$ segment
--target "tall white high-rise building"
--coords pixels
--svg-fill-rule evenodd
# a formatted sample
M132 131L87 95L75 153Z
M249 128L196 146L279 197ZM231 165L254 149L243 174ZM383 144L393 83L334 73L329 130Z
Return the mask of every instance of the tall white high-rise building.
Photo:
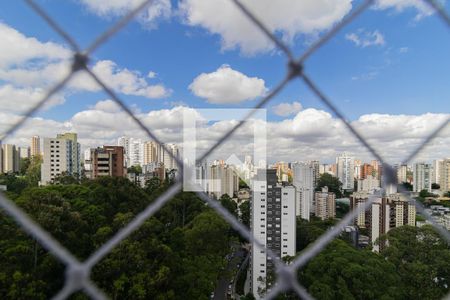
M123 136L118 138L118 142L117 145L123 147L125 152L125 163L126 167L127 167L131 166L130 161L130 142L131 138L126 136Z
M125 152L125 161L126 167L136 166L140 166L144 165L144 150L145 146L141 139L137 139L126 136L121 136L123 137L118 138L118 141L117 145L123 147Z
M129 142L129 167L134 166L142 166L144 163L144 144L143 144L141 139L137 139L131 138Z
M337 176L342 183L342 189L345 190L353 190L354 188L354 157L349 155L348 153L343 153L336 158L337 172Z
M44 152L43 161L41 168L41 184L44 185L51 183L56 177L64 173L68 175L78 176L80 164L79 158L80 156L79 150L80 146L77 142L74 146L74 137L65 135L57 135L61 138L44 138L43 145Z
M380 180L379 180L371 175L367 175L365 179L362 179L358 180L357 188L358 192L362 191L369 192L380 189Z
M400 184L404 182L407 182L407 172L408 168L407 165L403 164L397 166L397 182Z
M165 167L166 170L171 170L178 169L178 167L176 161L173 157L179 158L179 149L177 145L175 144L163 144L160 146L159 155L159 161L163 163ZM167 151L164 150L163 145L167 148Z
M20 147L18 148L19 152L20 159L25 158L30 158L30 148L28 147Z
M251 230L254 238L267 248L272 250L278 259L287 256L294 256L296 252L296 241L295 190L294 186L284 185L277 182L277 175L275 169L266 170L258 168L256 176L251 181L252 190L251 203ZM267 279L268 274L275 271L274 262L267 256L266 251L254 244L252 247L250 268L251 272L251 290L255 298L259 299L263 298L266 293L270 291L274 283Z
M33 136L31 139L31 143L30 152L31 156L37 156L41 155L40 141L40 137L38 136Z
M432 168L430 164L422 163L415 163L413 166L413 191L415 192L419 192L423 190L428 190L426 191L431 192L432 170Z
M444 192L449 192L450 190L450 158L446 158L448 159L444 159L440 165L440 180L439 182L440 186L440 190Z
M440 180L440 170L442 166L443 162L443 160L433 160L432 166L433 168L432 179L432 183L434 183L439 184Z
M208 193L212 195L218 200L222 195L226 194L232 198L239 189L239 178L235 169L233 166L222 164L214 164L208 168L207 175L208 175L207 188Z
M69 167L71 171L70 174L75 176L78 177L81 173L81 160L80 151L81 153L80 145L77 140L77 133L76 133L69 132L61 134L57 134L57 139L63 139L72 141L71 145L72 149L71 149L70 153L72 156L70 160L70 167Z
M318 160L314 160L312 161L308 161L307 163L312 167L313 171L313 183L314 189L317 185L320 177L320 163Z
M292 163L293 179L293 184L296 190L296 215L306 220L310 220L310 213L315 210L313 205L314 197L314 168L308 163Z
M2 170L0 170L3 173L12 173L17 172L19 171L19 167L20 155L18 150L15 145L11 144L2 144L1 147L1 151L0 160L2 160Z

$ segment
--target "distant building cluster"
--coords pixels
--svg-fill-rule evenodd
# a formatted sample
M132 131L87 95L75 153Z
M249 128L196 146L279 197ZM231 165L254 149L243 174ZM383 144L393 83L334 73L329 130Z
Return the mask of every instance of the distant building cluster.
M366 206L369 200L373 200L367 210L362 210L354 220L354 224L345 228L344 232L355 246L372 245L374 251L380 251L384 245L377 240L392 229L400 226L416 224L416 210L414 204L409 202L397 190L398 185L384 183L383 165L377 161L363 162L350 153L343 153L336 156L334 163L322 165L318 160L286 162L277 162L271 165L264 161L253 162L252 156L245 156L244 163L234 156L228 159L201 163L196 166L196 181L204 192L218 200L227 195L238 204L238 212L241 216L239 204L250 201L250 225L253 236L280 259L296 255L296 223L300 218L309 221L312 217L324 220L336 217L337 204L349 203L350 209L359 209ZM33 136L28 147L20 147L10 144L2 144L0 150L0 169L2 173L15 173L19 171L21 158L42 157L41 174L41 185L54 183L58 177L68 175L76 178L125 177L143 186L154 178L164 181L169 176L173 176L178 170L176 160L180 158L179 149L176 144L161 144L125 136L118 138L117 144L85 149L81 158L81 147L76 133L69 132L50 137ZM427 162L417 162L411 165L401 164L395 165L397 183L411 188L413 197L424 191L442 196L450 190L450 158ZM258 300L271 289L274 263L263 248L252 245L250 267L250 287ZM428 210L436 222L450 229L450 208L433 205ZM320 181L331 177L329 186ZM337 193L344 194L347 198L337 199ZM419 227L426 222L418 222Z
M46 137L32 136L29 146L21 147L11 144L0 144L0 173L18 173L20 168L21 160L25 158L39 157L42 161L40 170L41 174L40 185L46 185L54 182L61 176L71 176L78 179L84 178L93 179L104 176L119 177L126 177L142 185L155 176L163 182L170 171L172 175L178 168L175 160L180 157L178 146L174 144L166 144L160 145L153 141L144 141L124 136L119 138L116 145L106 145L95 148L87 148L84 152L84 158L81 154L81 146L78 140L78 134L71 132L57 134L56 137ZM126 171L131 167L138 167L139 173L130 173Z
M360 212L355 220L355 224L360 228L366 230L369 237L369 241L372 245L374 251L379 251L382 246L376 243L378 238L389 231L390 229L406 225L415 226L416 210L414 203L409 202L402 194L398 193L387 196L383 196L366 192L354 192L350 198L350 209L353 210L360 209ZM363 209L370 198L373 201L366 211Z

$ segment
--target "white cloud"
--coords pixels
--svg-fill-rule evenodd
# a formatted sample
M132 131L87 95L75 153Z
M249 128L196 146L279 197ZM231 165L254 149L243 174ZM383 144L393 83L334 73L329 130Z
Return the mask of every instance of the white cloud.
M149 71L147 75L147 77L151 79L156 78L157 74L156 72L150 71Z
M113 113L121 111L121 109L115 101L108 99L107 100L103 100L96 103L94 106L90 107L92 110L96 110L100 111Z
M410 50L409 49L408 47L402 47L398 49L398 52L402 54L405 53L406 53Z
M425 1L421 0L377 0L375 5L375 9L381 9L379 10L393 8L398 12L402 12L407 9L411 8L415 8L418 12L415 18L417 21L425 17L429 16L433 14L433 10Z
M127 68L120 68L113 61L107 60L103 60L98 62L92 67L92 71L103 81L110 87L123 94L128 95L141 96L149 98L161 98L169 96L172 91L161 84L151 85L143 78L139 72L126 69ZM70 83L71 87L78 89L90 91L95 91L100 90L100 87L91 79L86 74L82 73L74 81Z
M0 33L2 37L0 44L0 79L14 86L24 88L46 88L62 79L66 75L70 72L71 59L71 51L63 46L49 42L42 42L34 38L27 37L16 30L3 23L0 23ZM101 60L95 62L92 69L96 74L112 88L118 92L127 95L141 96L148 98L161 98L166 97L171 94L171 90L167 88L162 84L151 84L137 71L119 67L115 62L108 60ZM86 73L81 72L76 74L67 86L72 90L77 91L88 91L95 92L101 89ZM153 71L148 74L155 74Z
M88 8L88 10L102 17L106 17L123 16L132 9L141 4L144 0L80 0L80 2ZM148 27L153 28L156 26L156 21L163 19L168 19L171 15L171 0L155 0L144 10L139 15L139 20Z
M371 46L381 46L385 44L385 40L383 34L382 34L377 30L372 31L374 32L367 31L364 29L359 29L357 32L349 33L345 35L346 39L352 42L357 46L363 48Z
M368 152L348 131L341 121L325 111L310 108L299 111L294 117L278 122L267 122L267 147L268 161L288 161L318 159L324 162L331 162L339 152L347 151L366 161L373 158ZM99 101L95 106L77 113L69 119L59 122L41 118L32 118L7 142L28 145L30 136L37 134L50 137L59 132L74 131L78 133L83 148L116 143L118 136L127 135L147 139L145 134L123 111L117 110L111 100ZM391 163L399 162L418 146L422 141L450 115L426 113L421 115L366 114L350 123ZM136 115L159 137L165 142L174 142L182 145L182 130L183 112L193 108L181 107L140 113ZM248 122L232 136L233 137L217 150L211 159L220 158L225 159L231 154L236 153L240 158L244 154L252 154L253 124ZM203 152L235 124L236 120L211 123L200 123L197 133L198 154ZM448 128L416 159L421 160L428 160L450 156L448 145L450 141L450 128ZM0 131L18 119L15 114L0 112ZM258 121L257 128L264 125L264 121Z
M281 103L275 106L273 106L273 110L276 115L285 117L288 116L296 114L303 109L301 103L297 102L293 102L291 103Z
M16 113L21 113L37 104L45 95L46 93L43 89L39 88L17 88L10 84L0 85L0 106L3 112ZM62 104L65 102L65 98L60 95L55 95L44 105L43 109L47 109L53 106Z
M285 40L290 41L298 35L303 34L314 34L329 28L344 17L352 9L352 0L329 1L325 0L305 0L301 1L283 0L243 0L243 4L261 20L271 31L281 35ZM186 0L180 2L179 7L184 18L184 22L192 26L200 26L214 34L219 34L222 39L222 49L226 50L240 48L243 53L250 54L267 51L273 49L273 45L259 29L229 0Z
M20 66L26 63L29 64L38 59L48 63L55 60L68 59L71 54L69 50L62 46L52 42L47 42L43 43L32 37L27 37L15 29L5 24L0 21L0 44L0 67L5 68L15 66Z
M208 102L216 104L237 103L248 100L251 100L263 95L267 91L264 80L256 77L249 77L242 73L233 69L227 65L223 65L212 73L203 73L196 77L189 87L189 88L197 97L205 98Z

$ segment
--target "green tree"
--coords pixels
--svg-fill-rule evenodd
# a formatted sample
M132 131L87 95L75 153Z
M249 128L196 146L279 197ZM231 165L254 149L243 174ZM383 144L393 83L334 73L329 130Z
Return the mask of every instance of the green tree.
M404 291L408 299L440 299L446 295L449 291L450 281L450 249L448 245L431 226L427 225L422 227L418 227L404 226L392 229L385 235L380 238L380 244L389 245L382 249L381 254L388 261L395 265L400 276L404 284Z
M341 240L335 240L318 255L311 260L303 269L299 271L299 279L313 296L318 299L406 299L404 294L403 284L400 277L396 271L396 266L379 255L368 250L357 250Z
M400 184L404 187L403 188L409 191L412 191L413 189L413 187L411 183L407 182L404 182Z
M36 155L36 156L31 157L29 166L28 167L25 173L25 177L30 187L37 187L41 179L41 166L43 161L41 156L40 155Z
M132 173L137 175L142 174L142 167L139 165L134 165L136 166L132 166L127 169L127 171L128 173Z
M323 187L327 186L330 193L331 192L332 192L336 194L336 198L341 198L342 196L342 184L337 177L332 176L331 174L325 173L320 176L320 177L317 184L316 191L321 191L322 187Z
M312 217L310 221L305 220L299 217L298 216L296 226L296 251L298 252L306 248L309 244L313 242L323 234L329 227L333 226L337 222L334 219L322 220L318 218Z
M19 174L21 175L25 175L29 167L31 162L31 158L26 157L24 158L20 158L19 165Z
M237 203L234 201L232 199L228 194L223 194L220 198L219 200L222 206L225 208L232 214L236 217L237 217Z
M153 177L149 179L148 179L145 184L145 189L147 192L147 193L151 194L157 190L161 185L161 180L157 177Z
M250 187L248 185L247 182L240 178L239 179L239 189L248 188Z
M342 202L337 202L336 205L336 218L342 218L350 211L350 207L349 204Z
M249 228L250 228L250 201L243 201L239 206L239 207L241 214L241 222L246 226Z

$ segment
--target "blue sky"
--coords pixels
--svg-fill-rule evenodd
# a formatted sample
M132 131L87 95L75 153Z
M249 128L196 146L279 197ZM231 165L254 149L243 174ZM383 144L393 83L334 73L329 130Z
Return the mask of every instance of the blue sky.
M450 30L437 16L425 11L413 1L382 0L376 9L369 9L314 54L305 64L305 70L317 84L341 109L353 121L357 121L361 116L375 113L393 115L416 115L449 113L450 93ZM196 22L180 14L177 2L171 2L170 16L156 18L150 22L136 21L132 22L94 53L92 65L101 60L112 60L119 69L127 69L140 74L140 78L146 81L148 85L162 84L168 93L163 97L148 97L119 93L127 104L142 112L165 109L171 109L180 104L195 108L252 107L258 102L259 96L240 102L218 104L195 93L188 88L201 73L211 74L224 65L246 77L262 80L265 89L270 90L282 79L286 71L286 58L278 51L271 49L262 49L249 54L239 42L231 49L224 49L227 37L208 27L214 20ZM94 5L101 5L102 0L74 0L68 1L43 0L37 1L67 31L85 48L97 35L114 23L126 9L118 9L100 13ZM27 38L36 38L40 43L52 42L67 47L58 35L53 32L23 1L1 1L0 6L0 19L3 24L18 31ZM62 122L69 120L78 112L92 108L97 102L108 98L104 93L87 89L75 91L66 91L64 103L38 113L41 118ZM299 102L304 110L311 108L328 111L308 89L299 80L295 80L267 106L269 121L277 122L294 117L297 109L291 114L277 115L273 107L283 103ZM294 37L287 43L298 56L330 27L318 29L311 32L294 31ZM347 5L353 9L361 2L346 0ZM193 10L202 0L190 0ZM3 78L2 84L17 84L9 79ZM156 78L146 78L150 71L157 73ZM338 22L346 13L333 19ZM280 29L278 35L287 34ZM161 4L169 0L158 0ZM376 42L376 35L382 39ZM135 0L123 0L130 3ZM199 89L204 87L199 82ZM408 5L399 6L402 2Z
M450 37L448 29L435 15L415 22L416 11L413 7L403 12L368 10L353 23L348 26L328 44L317 52L306 65L306 69L329 96L353 119L365 113L416 114L427 112L448 112L450 67ZM221 51L220 36L211 34L202 29L181 24L179 18L174 17L169 20L160 22L157 29L147 30L138 22L132 23L95 53L93 57L113 60L122 66L145 73L152 70L158 74L156 81L160 81L174 91L168 99L151 101L132 98L126 100L144 109L157 109L168 107L167 103L181 101L195 107L217 107L193 95L187 88L194 78L202 72L213 72L223 64L229 64L232 68L250 76L256 76L265 80L270 89L285 75L285 57L277 53L258 54L252 57L242 55L239 50ZM117 17L98 17L75 1L54 1L41 1L42 6L82 45L86 46L98 34L116 21ZM21 1L3 1L1 5L0 15L3 22L29 36L33 36L42 41L63 42L52 30ZM289 88L270 104L275 105L280 102L300 101L304 107L322 107L315 98L295 81ZM369 31L378 30L385 36L385 45L362 48L345 39L345 34L364 28ZM98 99L96 95L81 93L72 96L63 108L50 111L45 116L58 119L63 118L84 106L91 105ZM292 46L296 53L301 53L307 45L308 37L298 36ZM251 107L257 101L248 101L238 106ZM399 53L401 48L408 48L407 53ZM378 72L374 78L370 77L370 72ZM356 76L364 78L357 80L351 80Z

